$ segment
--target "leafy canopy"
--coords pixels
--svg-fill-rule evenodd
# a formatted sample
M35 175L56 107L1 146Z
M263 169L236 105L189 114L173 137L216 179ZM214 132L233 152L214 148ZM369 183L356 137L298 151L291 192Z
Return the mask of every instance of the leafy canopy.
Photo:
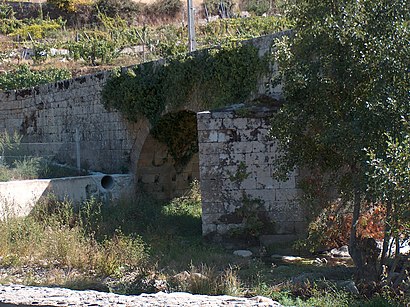
M401 168L409 161L401 157L407 152L393 150L398 145L392 142L408 126L410 111L409 97L410 83L409 69L410 57L409 4L407 0L303 0L291 7L289 15L295 26L292 35L276 42L276 59L279 65L279 73L274 82L284 82L284 106L273 121L272 133L278 140L284 151L279 173L285 173L297 166L318 171L325 182L330 177L330 186L336 187L345 204L353 203L352 226L350 230L349 250L357 269L358 280L380 281L383 273L383 264L390 236L395 238L397 244L403 229L397 222L397 216L402 221L408 212L399 211L409 207L410 197L398 189L392 189L389 193L397 196L386 199L368 189L369 183L379 183L378 189L382 189L389 185L389 176L397 170L386 167L399 167L400 184L406 183L403 179L408 173ZM361 238L357 231L363 200L375 200L383 201L387 208L384 240L381 264L377 265L379 251L374 240ZM385 171L386 175L379 182L374 180L374 176ZM397 223L391 223L392 217ZM368 163L371 157L374 162ZM408 140L402 136L400 140ZM400 284L400 280L393 283Z
M272 130L287 153L282 164L283 170L290 169L297 165L318 168L323 171L345 174L343 182L353 182L353 178L348 176L355 174L355 188L365 180L364 171L368 159L365 147L383 155L386 148L385 132L396 133L402 129L404 119L408 121L410 108L409 101L409 73L408 66L410 62L409 41L409 5L404 5L402 0L385 1L381 0L308 0L299 2L290 9L290 18L295 24L292 36L277 41L275 55L280 67L280 73L276 81L284 81L284 94L286 103L274 121Z

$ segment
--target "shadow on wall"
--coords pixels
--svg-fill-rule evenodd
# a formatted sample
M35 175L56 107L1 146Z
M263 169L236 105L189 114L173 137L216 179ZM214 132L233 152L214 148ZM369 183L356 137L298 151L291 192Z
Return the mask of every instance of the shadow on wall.
M197 128L196 113L184 110L182 111L165 114L151 130L142 148L137 165L137 172L136 176L138 183L144 190L162 200L168 200L182 195L189 190L192 181L199 178L199 169L198 146Z
M35 180L13 181L0 183L0 218L3 219L10 215L20 217L28 216L35 205L46 198L52 196L60 200L67 199L71 201L75 204L79 204L84 201L93 197L98 198L106 202L109 202L134 193L134 188L133 177L129 175L108 175L101 174L89 176L60 178L56 179L43 179Z

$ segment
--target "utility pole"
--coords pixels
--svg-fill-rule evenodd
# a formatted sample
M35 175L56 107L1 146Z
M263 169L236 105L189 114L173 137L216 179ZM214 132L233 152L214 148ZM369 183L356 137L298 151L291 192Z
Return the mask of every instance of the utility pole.
M189 44L188 42L189 48L189 52L192 52L196 50L195 28L194 17L194 10L192 2L192 0L187 0L188 14L188 28Z

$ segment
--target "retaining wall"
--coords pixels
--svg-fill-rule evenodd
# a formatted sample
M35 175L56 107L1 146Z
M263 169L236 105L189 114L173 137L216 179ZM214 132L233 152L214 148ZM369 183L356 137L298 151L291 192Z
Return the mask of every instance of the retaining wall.
M80 159L82 168L111 173L126 172L131 168L131 154L135 148L138 153L149 131L149 126L147 121L142 120L137 123L131 123L125 120L119 112L106 110L101 102L101 90L108 77L109 72L95 74L21 90L0 92L0 131L19 132L23 137L23 150L31 154L54 157L55 161L75 166L77 157L76 144L76 130L79 130Z
M133 177L129 175L107 175L105 174L88 176L60 178L54 179L46 179L0 182L0 220L9 215L22 217L29 215L33 207L39 202L50 196L58 200L69 200L74 204L78 204L92 197L99 199L105 202L119 199L133 194Z

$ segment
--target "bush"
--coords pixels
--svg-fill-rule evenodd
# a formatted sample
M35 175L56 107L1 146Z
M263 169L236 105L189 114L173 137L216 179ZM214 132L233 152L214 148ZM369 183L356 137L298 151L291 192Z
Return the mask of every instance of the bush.
M23 64L18 66L15 70L1 74L0 75L0 90L10 90L26 88L60 80L63 80L71 78L71 72L66 69L62 69L52 68L40 71L35 71L31 70L27 64Z
M74 60L79 60L81 59L94 66L101 64L106 64L111 63L113 59L119 56L119 52L117 48L117 44L114 40L108 39L95 37L93 38L86 39L76 42L71 42L68 47L70 54L70 56L74 58Z
M0 3L0 33L4 34L8 34L12 32L21 26L22 22L16 19L14 15L15 15L15 13L10 5L4 3Z
M255 15L260 16L264 14L264 13L268 13L272 8L272 0L243 0L241 4L241 9L255 14Z
M147 14L152 14L152 15L164 18L164 17L175 18L181 11L183 7L182 1L178 0L157 0L149 6L146 10Z
M47 0L47 3L51 4L60 9L67 12L76 12L80 6L87 5L91 5L93 2L93 0Z
M234 7L236 2L233 0L204 0L203 5L209 15L218 15L223 18L230 17L234 16Z
M19 27L9 34L12 36L18 36L24 39L39 39L43 38L50 33L54 32L62 27L65 23L62 19L52 20L31 20L27 23L19 25Z
M135 2L131 0L99 0L96 5L98 11L110 17L116 17L118 16L125 19L130 20L134 19L137 15L142 13L145 5L138 2Z

